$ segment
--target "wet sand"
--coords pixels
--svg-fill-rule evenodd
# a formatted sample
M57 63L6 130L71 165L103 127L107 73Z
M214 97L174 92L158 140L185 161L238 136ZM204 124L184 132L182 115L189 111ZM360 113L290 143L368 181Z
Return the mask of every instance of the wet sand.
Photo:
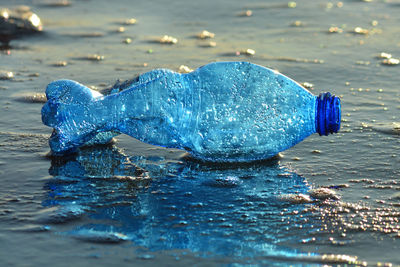
M398 26L399 1L307 1L303 2L261 1L206 1L198 2L176 1L120 1L115 3L92 1L27 1L0 2L1 6L26 4L42 19L44 32L15 39L0 51L0 175L2 182L0 190L0 265L46 265L50 262L56 266L119 265L219 265L223 264L298 265L348 264L359 265L400 264L397 253L400 248L399 114L400 108L399 74L400 42ZM342 98L342 128L339 134L323 137L314 135L270 161L235 166L204 164L182 157L184 152L153 147L124 136L117 136L114 146L90 148L73 157L58 159L48 157L49 148L47 142L52 131L41 123L40 111L45 87L51 81L62 78L73 79L99 90L107 89L118 80L127 80L153 68L169 68L176 71L186 72L213 61L248 61L275 69L303 84L314 94L329 90Z

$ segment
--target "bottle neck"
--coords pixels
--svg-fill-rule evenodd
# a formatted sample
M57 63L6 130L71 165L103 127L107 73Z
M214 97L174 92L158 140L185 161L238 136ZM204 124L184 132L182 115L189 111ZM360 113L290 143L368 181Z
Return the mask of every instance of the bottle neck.
M341 105L339 97L332 95L328 92L326 93L322 93L317 97L316 102L316 115L315 120L316 128L316 132L322 135L327 135L338 132L340 128L341 118Z

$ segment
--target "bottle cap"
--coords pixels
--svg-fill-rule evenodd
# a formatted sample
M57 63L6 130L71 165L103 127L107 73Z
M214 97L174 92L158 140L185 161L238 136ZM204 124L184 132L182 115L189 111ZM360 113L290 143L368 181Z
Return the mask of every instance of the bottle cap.
M316 105L316 131L321 135L327 135L338 132L340 128L341 118L341 107L340 98L330 94L329 91L325 93L321 93L317 98Z

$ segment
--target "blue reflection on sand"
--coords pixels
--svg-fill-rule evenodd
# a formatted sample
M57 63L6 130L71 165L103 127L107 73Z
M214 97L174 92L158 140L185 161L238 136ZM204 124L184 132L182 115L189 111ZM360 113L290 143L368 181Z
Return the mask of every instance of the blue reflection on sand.
M47 183L48 196L43 203L44 206L79 207L87 212L79 225L67 233L71 234L89 232L122 233L136 245L145 247L153 251L160 250L186 249L203 255L220 255L244 258L259 256L287 256L296 255L295 251L279 246L283 242L297 241L298 237L292 230L301 224L300 217L292 216L289 221L283 218L282 211L303 209L302 205L292 205L281 201L276 197L282 194L305 193L310 190L304 178L279 165L278 161L261 162L248 164L207 164L185 160L181 161L167 160L160 157L147 158L126 156L114 146L83 148L75 155L68 158L54 158L49 173L55 177Z

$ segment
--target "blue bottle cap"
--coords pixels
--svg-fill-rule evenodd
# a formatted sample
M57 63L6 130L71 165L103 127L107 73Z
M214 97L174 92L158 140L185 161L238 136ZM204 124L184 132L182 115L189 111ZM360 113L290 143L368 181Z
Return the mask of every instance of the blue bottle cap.
M340 128L341 118L341 106L340 99L334 95L332 95L328 92L322 93L317 97L316 108L316 121L315 119L316 127L316 131L321 135L327 135L338 132Z

